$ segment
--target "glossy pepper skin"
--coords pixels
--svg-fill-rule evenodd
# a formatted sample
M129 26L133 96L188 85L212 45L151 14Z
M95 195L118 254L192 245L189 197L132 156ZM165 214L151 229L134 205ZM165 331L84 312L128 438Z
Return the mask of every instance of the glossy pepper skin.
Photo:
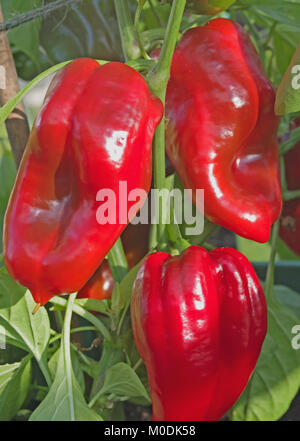
M93 274L126 226L119 219L119 181L127 181L127 191L120 197L126 215L135 202L128 202L127 211L124 204L129 192L137 187L149 191L151 180L151 148L153 133L162 115L162 103L151 95L143 77L130 67L117 62L100 66L95 60L82 58L71 62L54 80L50 86L45 102L37 118L24 154L5 217L4 230L4 257L6 266L11 275L22 284L29 288L36 302L44 305L53 295L78 291ZM98 191L108 189L116 195L116 223L99 224L97 220L98 210L106 199L96 201ZM136 211L131 213L131 218L135 215Z
M281 238L293 252L300 256L300 198L296 198L289 201L285 201L283 204L283 208L280 221L280 226L279 235ZM287 185L287 189L291 191L300 189L300 175L299 171L300 167L300 142L284 155L286 181ZM300 126L300 117L291 123L291 129L294 129Z
M199 246L191 246L179 256L171 257L168 253L158 252L147 257L141 266L134 284L131 303L131 314L134 337L139 352L147 368L153 407L153 421L189 421L218 420L230 409L245 387L256 364L267 331L267 313L265 297L255 272L248 260L239 252L230 248L221 248L208 252Z
M129 224L122 235L122 242L128 263L129 269L134 266L147 254L150 228L148 224L136 224L138 225ZM107 260L104 260L100 266L84 286L78 293L77 298L87 298L99 300L110 299L114 288L114 280Z
M205 189L205 213L208 219L246 238L260 242L266 242L269 238L271 226L279 216L282 204L278 152L277 133L279 118L274 115L275 92L264 71L258 56L248 36L238 24L228 19L214 19L204 26L191 29L184 34L175 52L172 64L171 75L167 90L166 107L166 146L168 155L185 188L192 189Z

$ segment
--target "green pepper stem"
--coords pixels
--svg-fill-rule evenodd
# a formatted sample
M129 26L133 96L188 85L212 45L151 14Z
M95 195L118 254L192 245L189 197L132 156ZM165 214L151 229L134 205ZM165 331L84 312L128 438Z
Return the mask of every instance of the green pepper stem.
M71 348L70 340L71 322L72 315L74 303L77 293L71 293L68 298L66 311L64 321L63 332L62 336L63 352L66 371L68 373L66 376L67 386L69 391L72 391L72 375ZM71 420L74 421L75 419L75 413L73 400L70 394L69 400L71 416Z
M179 32L183 14L186 3L186 0L174 0L173 3L167 27L164 41L157 64L151 69L147 76L147 81L152 92L161 99L162 102L165 106L165 100L167 84L169 79L171 64ZM154 136L153 166L154 168L154 187L157 189L163 189L165 186L165 118L163 117L161 122L158 127ZM163 238L165 230L162 220L162 210L159 208L159 214L158 237L160 241Z
M123 247L122 243L121 238L119 238L110 251L107 257L108 257L108 261L114 280L118 282L122 282L121 281L128 271L128 265L125 253Z
M130 11L129 7L128 0L114 0L114 3L117 16L122 45L123 53L126 62L132 59L136 59L140 57L140 50L137 43L137 39L136 35L133 20Z
M101 334L105 340L111 340L112 338L110 333L104 324L96 316L80 306L76 304L74 304L72 308L74 313L82 317L94 325ZM66 308L67 304L67 300L61 297L57 296L53 298L50 301L53 305L61 307Z
M50 372L48 366L47 361L44 356L41 359L37 360L39 367L44 376L45 379L48 386L49 388L52 384L52 380Z
M146 0L139 0L138 6L135 15L134 24L137 37L138 45L141 52L142 57L147 60L151 59L150 58L147 53L145 49L143 39L140 31L139 24L141 14Z
M288 190L283 192L283 200L285 201L289 201L298 198L300 198L300 190L292 190L288 191Z
M267 270L266 278L265 283L265 292L267 301L270 301L272 297L274 292L273 288L274 282L275 263L276 253L276 248L279 230L279 226L280 224L279 220L277 220L272 229L271 244L271 249L268 267Z

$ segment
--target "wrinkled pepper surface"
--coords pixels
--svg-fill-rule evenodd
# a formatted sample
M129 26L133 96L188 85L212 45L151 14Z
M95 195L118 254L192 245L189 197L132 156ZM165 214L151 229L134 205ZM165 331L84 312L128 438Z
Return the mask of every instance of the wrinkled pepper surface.
M136 203L131 201L124 205L129 192L136 188L150 190L152 167L151 149L153 133L162 116L162 103L151 95L143 77L130 67L115 61L101 66L93 59L82 58L69 63L53 80L42 108L36 120L25 151L6 213L4 225L4 257L6 266L11 275L22 284L29 288L36 302L43 305L55 294L78 292L93 274L126 226L129 210ZM116 222L99 224L98 209L107 199L103 198L103 202L97 200L98 191L108 189L115 198L111 200L116 211ZM119 181L126 181L127 191L119 195ZM118 217L120 208L124 213L123 220ZM132 211L131 218L137 213Z
M179 256L171 257L168 253L160 252L148 256L143 263L134 282L131 304L131 312L133 331L138 350L146 365L147 369L153 406L153 420L186 421L219 420L230 409L245 387L257 362L267 330L267 313L265 297L255 272L248 260L239 252L230 248L221 248L208 252L201 247L193 246L186 250Z
M208 219L246 238L260 242L266 242L269 238L271 226L279 216L282 204L277 137L279 118L274 115L275 90L267 78L261 62L251 41L241 26L228 19L214 19L204 26L190 29L183 36L175 52L172 64L171 75L167 90L166 107L166 146L168 155L185 188L192 189L205 189L205 213Z
M138 225L129 224L122 235L122 242L129 268L134 266L147 254L150 228L148 224L136 224ZM104 260L100 266L84 286L78 293L77 298L87 298L99 300L107 299L111 298L114 287L114 280L107 260Z
M279 234L281 238L289 247L293 252L300 256L300 198L296 198L283 203L283 208L280 221L280 227ZM291 191L300 189L300 141L289 151L284 156L287 190ZM300 117L291 123L291 129L294 129L300 126Z

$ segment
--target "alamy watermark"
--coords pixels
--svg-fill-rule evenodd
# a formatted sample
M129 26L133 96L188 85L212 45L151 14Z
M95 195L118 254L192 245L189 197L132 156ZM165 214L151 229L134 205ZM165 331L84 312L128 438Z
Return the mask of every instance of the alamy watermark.
M190 236L202 234L204 226L204 190L200 189L194 190L186 189L182 192L181 190L176 188L171 190L166 189L152 189L149 194L151 203L147 202L148 194L144 189L137 188L133 189L128 192L127 185L127 181L119 181L119 189L117 193L113 190L107 188L99 190L96 197L96 201L101 203L98 208L96 214L97 223L101 225L110 224L121 224L126 225L129 221L133 224L157 224L160 222L166 225L174 222L179 225L185 224L185 234ZM193 204L194 199L195 205Z
M300 88L300 65L294 65L291 70L291 74L295 75L292 80L292 88L295 90L299 90Z
M300 349L300 325L296 325L294 326L293 327L291 331L293 335L294 334L296 335L291 339L291 344L293 348L293 349L297 350Z

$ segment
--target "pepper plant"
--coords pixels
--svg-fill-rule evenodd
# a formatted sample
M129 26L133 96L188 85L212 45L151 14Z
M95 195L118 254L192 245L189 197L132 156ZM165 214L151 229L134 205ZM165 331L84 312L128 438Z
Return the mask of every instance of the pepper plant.
M298 230L299 189L288 157L295 153L294 165L297 170L297 144L300 140L300 128L295 128L300 107L297 78L300 1L253 0L120 0L79 3L74 0L69 10L55 9L59 2L30 1L27 5L5 0L1 4L5 19L2 32L7 29L18 75L30 82L10 100L1 102L1 224L4 246L0 261L0 420L126 420L130 406L146 407L154 420L276 420L282 418L300 389L299 319L300 295L289 286L275 284L278 262L284 259L299 263ZM142 203L122 206L130 191L138 188L148 193L151 187L158 192L189 189L195 208L205 216L203 233L193 236L187 233L188 222L180 223L174 203L168 212L162 198L157 201L157 221L148 225L127 225L142 208ZM35 121L18 171L7 138L13 139L8 118L19 102L42 80L55 74ZM103 224L97 218L104 188L114 193L126 220ZM215 245L215 236L220 227L227 227L237 249ZM204 189L204 206L195 197L197 189ZM259 258L267 261L265 274L259 270ZM43 8L54 8L41 20ZM119 186L126 182L125 193ZM293 211L286 211L292 202Z

